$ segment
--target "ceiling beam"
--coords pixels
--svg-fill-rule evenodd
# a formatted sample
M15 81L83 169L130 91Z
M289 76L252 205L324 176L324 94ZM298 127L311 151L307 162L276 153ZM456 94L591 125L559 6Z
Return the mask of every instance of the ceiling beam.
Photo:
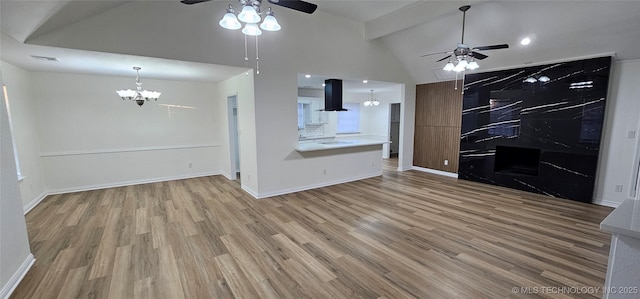
M473 3L467 1L419 1L401 8L395 11L365 23L365 40L373 40L416 26L420 25L440 17L447 16L458 13L458 8L463 5L469 5ZM474 4L483 1L473 1Z

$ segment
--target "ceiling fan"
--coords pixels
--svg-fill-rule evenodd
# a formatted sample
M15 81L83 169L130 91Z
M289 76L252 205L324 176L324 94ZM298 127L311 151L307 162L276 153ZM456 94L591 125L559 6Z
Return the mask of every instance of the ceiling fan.
M482 60L488 57L488 56L477 51L495 50L498 49L504 49L509 47L508 44L501 44L486 46L471 47L464 43L464 35L466 12L470 7L470 5L460 6L459 10L463 12L462 33L461 43L457 44L457 47L452 51L439 52L422 55L421 57L442 54L448 54L448 55L436 61L438 62L449 59L449 63L444 68L445 71L454 71L459 72L468 69L472 70L478 68L479 66L475 60Z
M317 9L317 5L315 4L300 0L268 0L269 3L280 6L288 8L309 14L312 14ZM259 8L262 0L239 0L242 6L250 5L254 7ZM204 2L213 1L211 0L180 0L181 3L190 5L199 3Z

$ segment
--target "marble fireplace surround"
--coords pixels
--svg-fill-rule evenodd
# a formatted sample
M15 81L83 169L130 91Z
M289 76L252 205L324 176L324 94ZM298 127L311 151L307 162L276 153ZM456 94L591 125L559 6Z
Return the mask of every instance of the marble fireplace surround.
M611 66L611 56L485 73L471 74L466 76L462 115L459 178L563 198L586 202L592 202Z

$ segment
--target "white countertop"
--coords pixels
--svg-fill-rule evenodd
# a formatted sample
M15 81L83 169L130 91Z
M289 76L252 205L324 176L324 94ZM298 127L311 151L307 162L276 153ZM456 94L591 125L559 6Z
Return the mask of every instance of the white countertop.
M390 143L389 141L385 141L369 139L353 139L343 140L340 139L336 140L325 141L309 142L299 142L296 150L300 152L304 152L326 150L342 148L356 147L374 145L380 145Z
M637 238L640 238L640 201L636 200L628 199L623 202L602 221L600 225L600 229L610 232Z

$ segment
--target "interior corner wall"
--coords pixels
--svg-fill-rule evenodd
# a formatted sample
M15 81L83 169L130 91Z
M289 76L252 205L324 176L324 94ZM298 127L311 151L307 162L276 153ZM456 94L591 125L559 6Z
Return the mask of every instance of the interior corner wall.
M640 132L640 84L640 60L631 60L627 61L618 61L613 63L610 80L609 95L607 102L605 120L594 197L594 202L611 206L616 206L626 199L631 198L631 189L637 181L637 169L640 158L640 142L638 136ZM616 185L623 185L622 192L616 192Z
M413 165L424 168L455 173L458 172L462 110L462 96L459 90L454 90L453 81L417 85L416 92L415 124ZM448 160L448 166L443 162Z
M248 72L240 74L218 83L217 103L219 104L218 109L218 116L222 122L222 135L220 144L221 160L221 171L227 178L231 177L231 156L230 152L228 119L227 106L227 97L237 95L239 151L241 182L243 189L253 194L258 190L257 159L257 153L255 141L256 134L255 119L255 100L253 83L254 79L253 71Z
M40 152L48 192L53 193L76 191L217 174L221 171L220 167L221 121L218 117L216 103L217 83L140 79L145 89L161 91L162 95L157 102L148 102L139 108L135 102L120 99L114 90L135 87L135 78L40 72L33 72L32 76L37 112Z
M8 296L17 285L32 263L29 260L33 261L33 256L31 255L19 188L17 179L15 162L13 156L13 147L11 133L9 129L8 115L6 110L4 96L0 95L1 102L0 105L0 298L4 298ZM3 82L2 75L4 68L0 72L0 81Z
M46 188L42 168L39 148L36 110L31 73L28 71L4 62L0 62L0 68L2 68L4 83L7 87L7 92L9 100L13 128L15 136L16 146L20 163L21 172L24 178L19 184L23 207L27 207L31 206L44 196Z

